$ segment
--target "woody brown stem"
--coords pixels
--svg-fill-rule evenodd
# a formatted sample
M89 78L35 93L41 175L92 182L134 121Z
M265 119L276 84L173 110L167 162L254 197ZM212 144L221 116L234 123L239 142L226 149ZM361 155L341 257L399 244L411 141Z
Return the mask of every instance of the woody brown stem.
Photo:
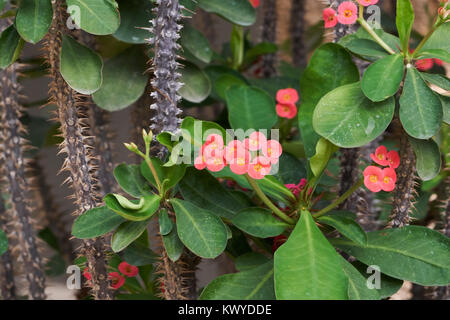
M263 3L263 15L264 13L262 28L262 41L265 42L276 43L277 17L277 8L275 0L264 0ZM264 55L262 68L264 77L268 78L276 75L276 54L274 53L272 54Z
M14 277L14 269L12 256L9 247L7 251L0 255L0 288L1 298L4 300L16 300L16 287ZM6 210L2 195L0 192L0 229L6 234L8 234L7 225L7 221Z

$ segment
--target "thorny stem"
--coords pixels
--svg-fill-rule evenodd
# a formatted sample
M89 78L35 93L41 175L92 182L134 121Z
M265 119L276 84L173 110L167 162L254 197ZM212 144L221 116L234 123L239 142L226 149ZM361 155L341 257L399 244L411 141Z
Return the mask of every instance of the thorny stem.
M364 181L363 177L342 195L332 203L318 212L314 214L313 215L314 219L324 215L325 214L341 204L342 203L351 195L358 189L362 186L364 182Z
M370 26L364 19L358 18L357 20L360 25L374 38L374 40L388 52L391 54L395 54L395 51L388 46L375 32Z
M254 190L260 199L279 217L286 222L290 224L295 224L295 220L294 220L288 216L275 206L262 191L261 189L255 181L250 177L246 174L245 175L245 176L247 180Z

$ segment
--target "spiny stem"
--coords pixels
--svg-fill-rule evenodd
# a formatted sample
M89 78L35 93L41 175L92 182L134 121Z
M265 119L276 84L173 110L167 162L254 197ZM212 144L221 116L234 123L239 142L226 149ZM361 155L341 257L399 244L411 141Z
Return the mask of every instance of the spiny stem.
M314 219L324 215L325 214L338 206L342 203L351 195L358 189L362 186L364 182L364 181L363 177L342 195L332 203L318 212L314 214L313 215Z
M276 215L289 224L295 224L295 220L291 218L284 213L273 204L270 200L263 192L256 182L256 181L246 174L245 175L245 176L247 180L254 190L258 196Z

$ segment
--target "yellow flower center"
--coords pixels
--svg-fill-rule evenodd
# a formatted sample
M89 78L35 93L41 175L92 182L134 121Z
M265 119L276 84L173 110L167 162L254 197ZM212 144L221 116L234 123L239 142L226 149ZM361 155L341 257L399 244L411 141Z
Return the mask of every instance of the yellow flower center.
M238 158L236 164L237 162L237 165L241 166L245 165L245 159L243 158Z
M384 177L383 181L385 184L389 183L391 179L388 177Z
M270 157L272 154L272 149L270 148L267 149L267 153Z
M283 111L285 112L289 112L290 110L289 106L283 106Z
M379 160L384 160L384 155L382 154L378 154L377 157Z
M371 175L369 179L372 183L376 183L378 181L378 177L375 175Z
M255 166L254 164L254 170L258 172L262 169L262 166L260 164L256 164Z
M222 163L221 159L219 158L215 158L214 160L214 164L218 165Z
M291 95L289 94L285 94L284 97L285 100L290 100L291 99Z
M352 11L348 9L344 11L344 16L348 18L349 17L351 17L353 13L352 12Z

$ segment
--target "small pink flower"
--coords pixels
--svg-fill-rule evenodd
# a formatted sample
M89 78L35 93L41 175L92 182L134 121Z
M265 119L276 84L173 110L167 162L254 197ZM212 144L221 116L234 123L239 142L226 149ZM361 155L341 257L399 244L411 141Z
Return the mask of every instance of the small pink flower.
M298 185L298 187L300 190L301 191L303 190L307 183L307 179L302 178Z
M433 64L433 59L429 58L424 58L426 59L421 59L416 61L416 68L421 71L426 71L432 68L434 63Z
M90 281L92 278L91 274L88 270L88 268L85 268L83 272L83 276L87 279L86 280Z
M121 262L118 267L119 271L124 275L128 276L129 277L136 277L139 272L139 271L138 267L131 265L126 262Z
M295 104L277 104L276 107L276 112L279 117L284 118L291 119L295 117L297 113L297 108Z
M262 150L262 154L269 159L270 163L275 164L277 163L282 153L282 148L281 144L277 141L275 140L269 140Z
M357 7L353 2L349 1L345 1L340 4L338 8L338 19L339 23L344 24L353 24L356 22L358 15L358 11Z
M223 138L221 135L217 134L209 134L204 144L204 146L207 146L211 148L212 149L221 149L224 147L224 143Z
M323 19L325 23L324 27L327 28L331 28L335 27L338 22L335 10L331 8L327 8L323 10Z
M378 164L384 166L388 166L389 164L387 152L387 150L385 146L379 146L376 150L374 155L373 152L370 156L373 161Z
M433 60L435 64L439 66L443 66L443 61L440 59L434 58Z
M108 279L111 280L111 287L114 289L118 289L121 287L122 287L125 282L125 278L117 272L110 272L108 275Z
M247 173L248 169L249 161L250 163L251 157L250 152L243 147L237 149L232 160L228 162L230 166L230 170L234 173L240 175Z
M300 192L301 191L296 184L285 184L285 187L289 189L294 195L295 196L297 196Z
M235 157L236 154L239 149L244 148L244 143L238 140L233 140L228 143L224 150L224 155L225 159L228 163L232 161Z
M359 4L363 5L361 6L366 6L373 5L379 2L377 1L379 0L357 0Z
M260 0L249 0L251 4L254 8L256 8L260 6Z
M276 98L277 102L281 104L295 104L298 102L299 98L297 90L296 90L292 88L288 88L284 89L281 89L277 91Z
M248 167L248 174L251 178L256 179L263 179L264 177L265 176L269 174L271 169L270 160L264 157L260 156L257 157L251 161Z
M383 171L381 168L374 166L368 166L364 171L363 173L364 177L364 183L367 188L371 191L374 192L378 192L382 190L380 183L380 182L383 178Z
M206 160L206 166L209 171L214 172L218 172L222 170L225 166L225 162L222 154L221 156L217 156L208 158Z
M203 157L204 156L199 155L199 156L195 158L194 163L194 167L198 170L202 170L206 168L206 163Z
M260 149L262 145L265 145L267 141L266 136L262 133L258 131L254 131L254 132L250 134L249 138L244 140L244 144L247 149L251 151L256 151Z
M399 166L400 162L400 158L398 153L396 151L392 150L393 151L389 151L387 155L387 158L389 162L389 167L393 169L395 169Z
M395 189L395 185L397 178L395 170L391 168L384 168L382 172L382 178L380 182L379 183L382 190L388 192L392 191Z

